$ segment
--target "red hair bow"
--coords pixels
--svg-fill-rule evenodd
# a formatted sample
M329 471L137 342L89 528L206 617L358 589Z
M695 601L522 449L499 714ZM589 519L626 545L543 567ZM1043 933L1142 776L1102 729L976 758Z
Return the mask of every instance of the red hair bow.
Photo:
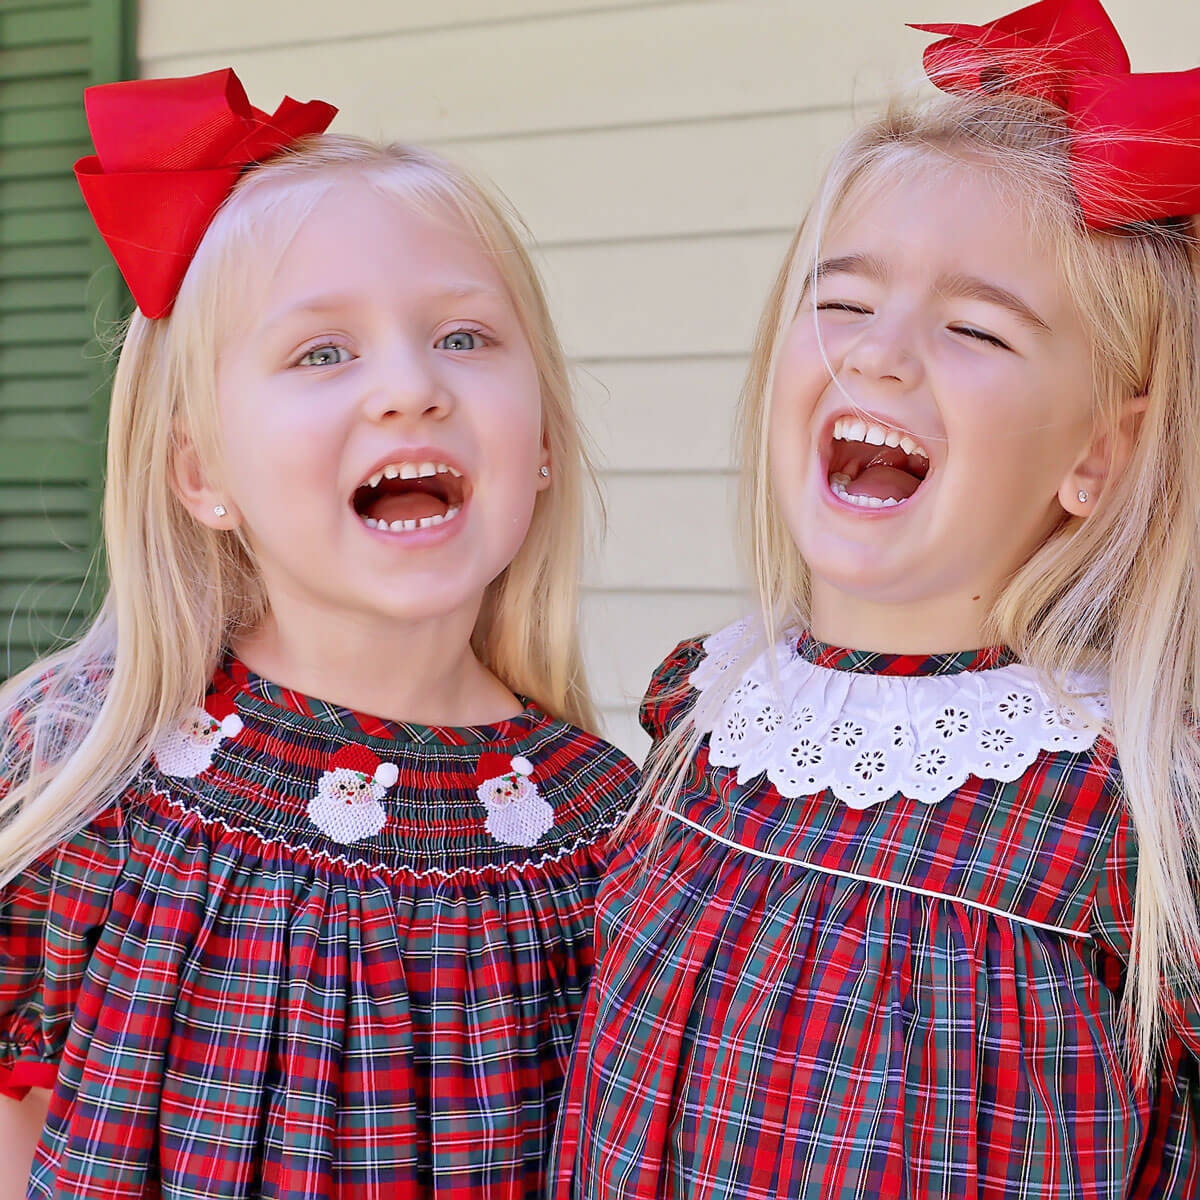
M1071 134L1072 183L1087 225L1102 229L1151 219L1200 213L1200 68L1180 72L1132 74L1126 49L1099 0L1042 0L984 25L932 24L911 27L947 36L925 49L924 66L932 82L946 92L965 93L1013 90L1047 100L1064 111Z
M142 313L152 319L169 314L183 278L208 225L246 167L261 162L305 135L324 132L338 110L323 101L298 102L286 97L272 116L251 106L243 87L231 68L191 77L120 82L92 87L85 90L86 115L97 154L79 159L74 170L87 205Z

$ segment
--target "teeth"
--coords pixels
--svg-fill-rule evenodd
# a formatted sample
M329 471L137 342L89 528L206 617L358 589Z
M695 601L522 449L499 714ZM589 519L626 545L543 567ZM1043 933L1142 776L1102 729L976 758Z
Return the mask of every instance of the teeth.
M893 507L905 502L894 498L881 499L876 497L861 496L850 494L846 486L850 481L849 476L842 473L836 473L830 477L830 487L834 494L854 505L866 508L874 508Z
M441 474L449 474L455 478L462 478L462 472L446 464L427 461L419 463L406 462L389 464L368 478L362 486L369 488L376 488L384 478L391 479L400 478L405 480L432 477Z
M455 506L447 509L444 514L429 516L417 519L399 519L389 523L385 521L367 517L362 519L367 527L386 531L401 532L434 527L449 521L461 511L461 506Z
M836 419L833 432L834 440L856 441L872 445L883 445L902 448L905 453L928 459L928 453L910 437L901 434L897 431L849 417Z

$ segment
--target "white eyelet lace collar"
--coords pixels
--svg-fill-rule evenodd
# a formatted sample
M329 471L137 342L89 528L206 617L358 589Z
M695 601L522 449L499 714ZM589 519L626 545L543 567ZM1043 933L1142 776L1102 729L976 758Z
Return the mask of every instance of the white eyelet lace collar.
M763 773L784 797L795 798L829 789L851 808L864 809L898 794L933 805L955 792L970 776L1009 783L1018 778L1042 750L1083 751L1094 745L1107 712L1099 679L1072 675L1067 683L1082 715L1058 709L1050 702L1032 670L1019 664L953 674L912 676L857 673L816 666L799 655L795 635L789 634L752 661L714 719L699 730L710 735L710 763L736 769L739 784ZM704 641L705 656L689 679L701 694L723 676L749 644L749 623L740 621Z

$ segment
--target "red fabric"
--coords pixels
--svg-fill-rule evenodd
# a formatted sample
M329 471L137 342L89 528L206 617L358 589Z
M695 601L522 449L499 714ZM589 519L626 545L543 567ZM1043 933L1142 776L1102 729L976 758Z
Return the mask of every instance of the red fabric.
M23 1100L31 1088L38 1087L53 1090L58 1072L57 1064L41 1062L17 1062L6 1070L0 1070L0 1094L18 1101Z
M513 774L512 756L501 753L488 751L480 757L477 772L477 778L482 781Z
M323 101L298 102L286 97L271 116L251 106L236 74L229 68L197 76L120 82L85 89L85 107L97 154L79 159L74 170L89 209L142 313L151 319L168 315L188 266L213 217L246 167L262 161L306 135L324 132L338 110Z
M1127 52L1099 0L1042 0L984 25L928 24L911 27L945 36L925 49L924 66L933 84L950 93L990 92L1005 89L1045 99L1063 110L1071 133L1071 179L1087 225L1103 229L1133 222L1200 213L1200 68L1178 72L1131 74Z
M333 755L330 761L330 769L346 769L357 772L372 778L380 765L380 760L367 746L360 744L346 744Z

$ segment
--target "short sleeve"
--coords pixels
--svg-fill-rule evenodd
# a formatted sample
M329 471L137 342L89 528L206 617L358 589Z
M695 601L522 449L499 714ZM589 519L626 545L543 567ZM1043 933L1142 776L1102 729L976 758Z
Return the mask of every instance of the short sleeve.
M695 701L696 693L690 684L690 677L705 655L703 637L682 641L654 671L640 708L640 723L654 741L662 739L691 709Z
M110 907L113 890L125 856L123 825L115 806L103 813L68 841L43 853L0 889L0 1093L21 1100L31 1087L52 1088L87 965ZM30 738L17 708L8 714L0 777L0 795L5 794L25 769Z

